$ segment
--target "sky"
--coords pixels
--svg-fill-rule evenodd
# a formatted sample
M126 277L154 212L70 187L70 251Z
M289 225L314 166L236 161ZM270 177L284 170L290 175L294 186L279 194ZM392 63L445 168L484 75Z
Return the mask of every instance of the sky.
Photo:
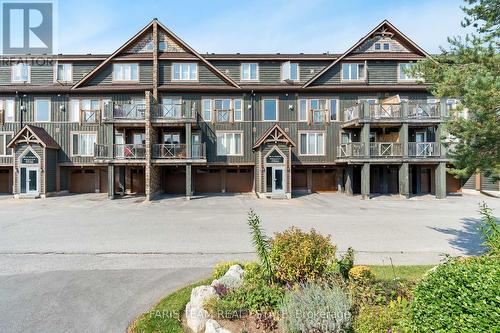
M325 53L342 53L386 18L429 53L438 53L440 46L447 46L447 36L463 35L466 30L459 25L464 15L459 7L464 3L459 0L379 0L375 1L345 0L201 0L134 0L57 0L57 15L58 19L57 38L58 53L72 54L79 53L112 53L155 17L183 40L200 53Z

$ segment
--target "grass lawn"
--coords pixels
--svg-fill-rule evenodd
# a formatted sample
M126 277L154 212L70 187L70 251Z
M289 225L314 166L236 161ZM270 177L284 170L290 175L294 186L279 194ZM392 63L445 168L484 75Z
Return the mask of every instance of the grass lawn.
M434 265L395 266L385 266L371 265L370 268L378 280L391 280L395 278L412 281L418 279L424 275L427 271L434 267Z

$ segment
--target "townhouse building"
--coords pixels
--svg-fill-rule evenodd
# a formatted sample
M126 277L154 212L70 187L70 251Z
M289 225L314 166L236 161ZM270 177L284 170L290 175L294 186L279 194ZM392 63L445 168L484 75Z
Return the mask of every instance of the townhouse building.
M448 191L460 191L460 183L446 173L446 151L440 140L448 111L457 102L450 99L437 99L428 93L426 85L409 76L405 69L429 55L388 21L383 21L343 54L199 54L160 22L155 19L112 54L46 55L3 56L0 68L0 191L20 197L36 197L68 192L75 193L97 192L108 193L110 198L127 194L143 194L149 199L160 193L191 195L198 193L253 192L260 197L289 198L294 192L337 191L369 197L376 194L399 194L406 197L429 192L442 199Z

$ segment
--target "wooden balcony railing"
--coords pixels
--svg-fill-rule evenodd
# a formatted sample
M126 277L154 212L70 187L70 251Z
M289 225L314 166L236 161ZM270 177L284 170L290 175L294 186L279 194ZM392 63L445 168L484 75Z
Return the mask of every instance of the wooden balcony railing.
M160 159L187 159L187 144L155 144L152 146L153 150L153 158ZM199 144L192 144L191 151L191 158L198 159L205 158L205 146L204 142Z
M403 146L401 143L393 142L370 142L370 157L403 157Z
M411 120L416 119L438 119L442 117L441 112L441 103L429 103L425 102L421 103L411 101L394 104L360 103L345 109L343 113L345 122L346 122L358 119L385 120L398 120L407 119Z
M412 157L423 158L433 157L437 157L441 156L440 149L440 144L436 142L408 142L408 156Z
M154 108L153 115L153 119L159 120L163 120L167 121L171 120L194 119L194 115L189 116L185 106L183 103L178 103L174 104L159 104Z
M357 119L361 118L360 117L360 104L344 109L344 121L349 121Z
M113 103L113 105L107 108L106 113L106 119L117 120L144 120L145 118L146 104L119 104Z
M347 143L341 144L338 148L338 152L337 154L339 158L352 157L363 157L364 155L364 144L359 142L350 142L352 143Z
M396 119L402 117L402 104L368 104L369 114L370 119Z
M96 124L100 123L101 117L101 110L86 110L82 109L81 111L80 109L80 124L85 124L89 123Z
M408 118L415 119L441 118L440 103L409 103L408 112Z
M146 146L143 144L113 144L113 155L115 159L145 159L146 151Z
M101 159L110 158L109 153L108 145L96 144L94 146L94 157L98 159Z
M4 110L0 110L0 125L4 125L5 121L5 114Z

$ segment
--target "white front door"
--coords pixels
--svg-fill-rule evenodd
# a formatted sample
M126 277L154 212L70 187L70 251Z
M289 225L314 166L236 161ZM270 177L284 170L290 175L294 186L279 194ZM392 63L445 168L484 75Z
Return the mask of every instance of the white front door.
M273 166L272 169L272 192L275 193L283 193L285 192L286 184L286 176L285 167L277 167Z
M21 181L25 183L20 185L24 185L25 193L31 195L39 195L39 168L37 167L24 167L24 173L21 169L21 174L25 174L25 179L21 179ZM21 189L23 189L23 186L21 186Z

